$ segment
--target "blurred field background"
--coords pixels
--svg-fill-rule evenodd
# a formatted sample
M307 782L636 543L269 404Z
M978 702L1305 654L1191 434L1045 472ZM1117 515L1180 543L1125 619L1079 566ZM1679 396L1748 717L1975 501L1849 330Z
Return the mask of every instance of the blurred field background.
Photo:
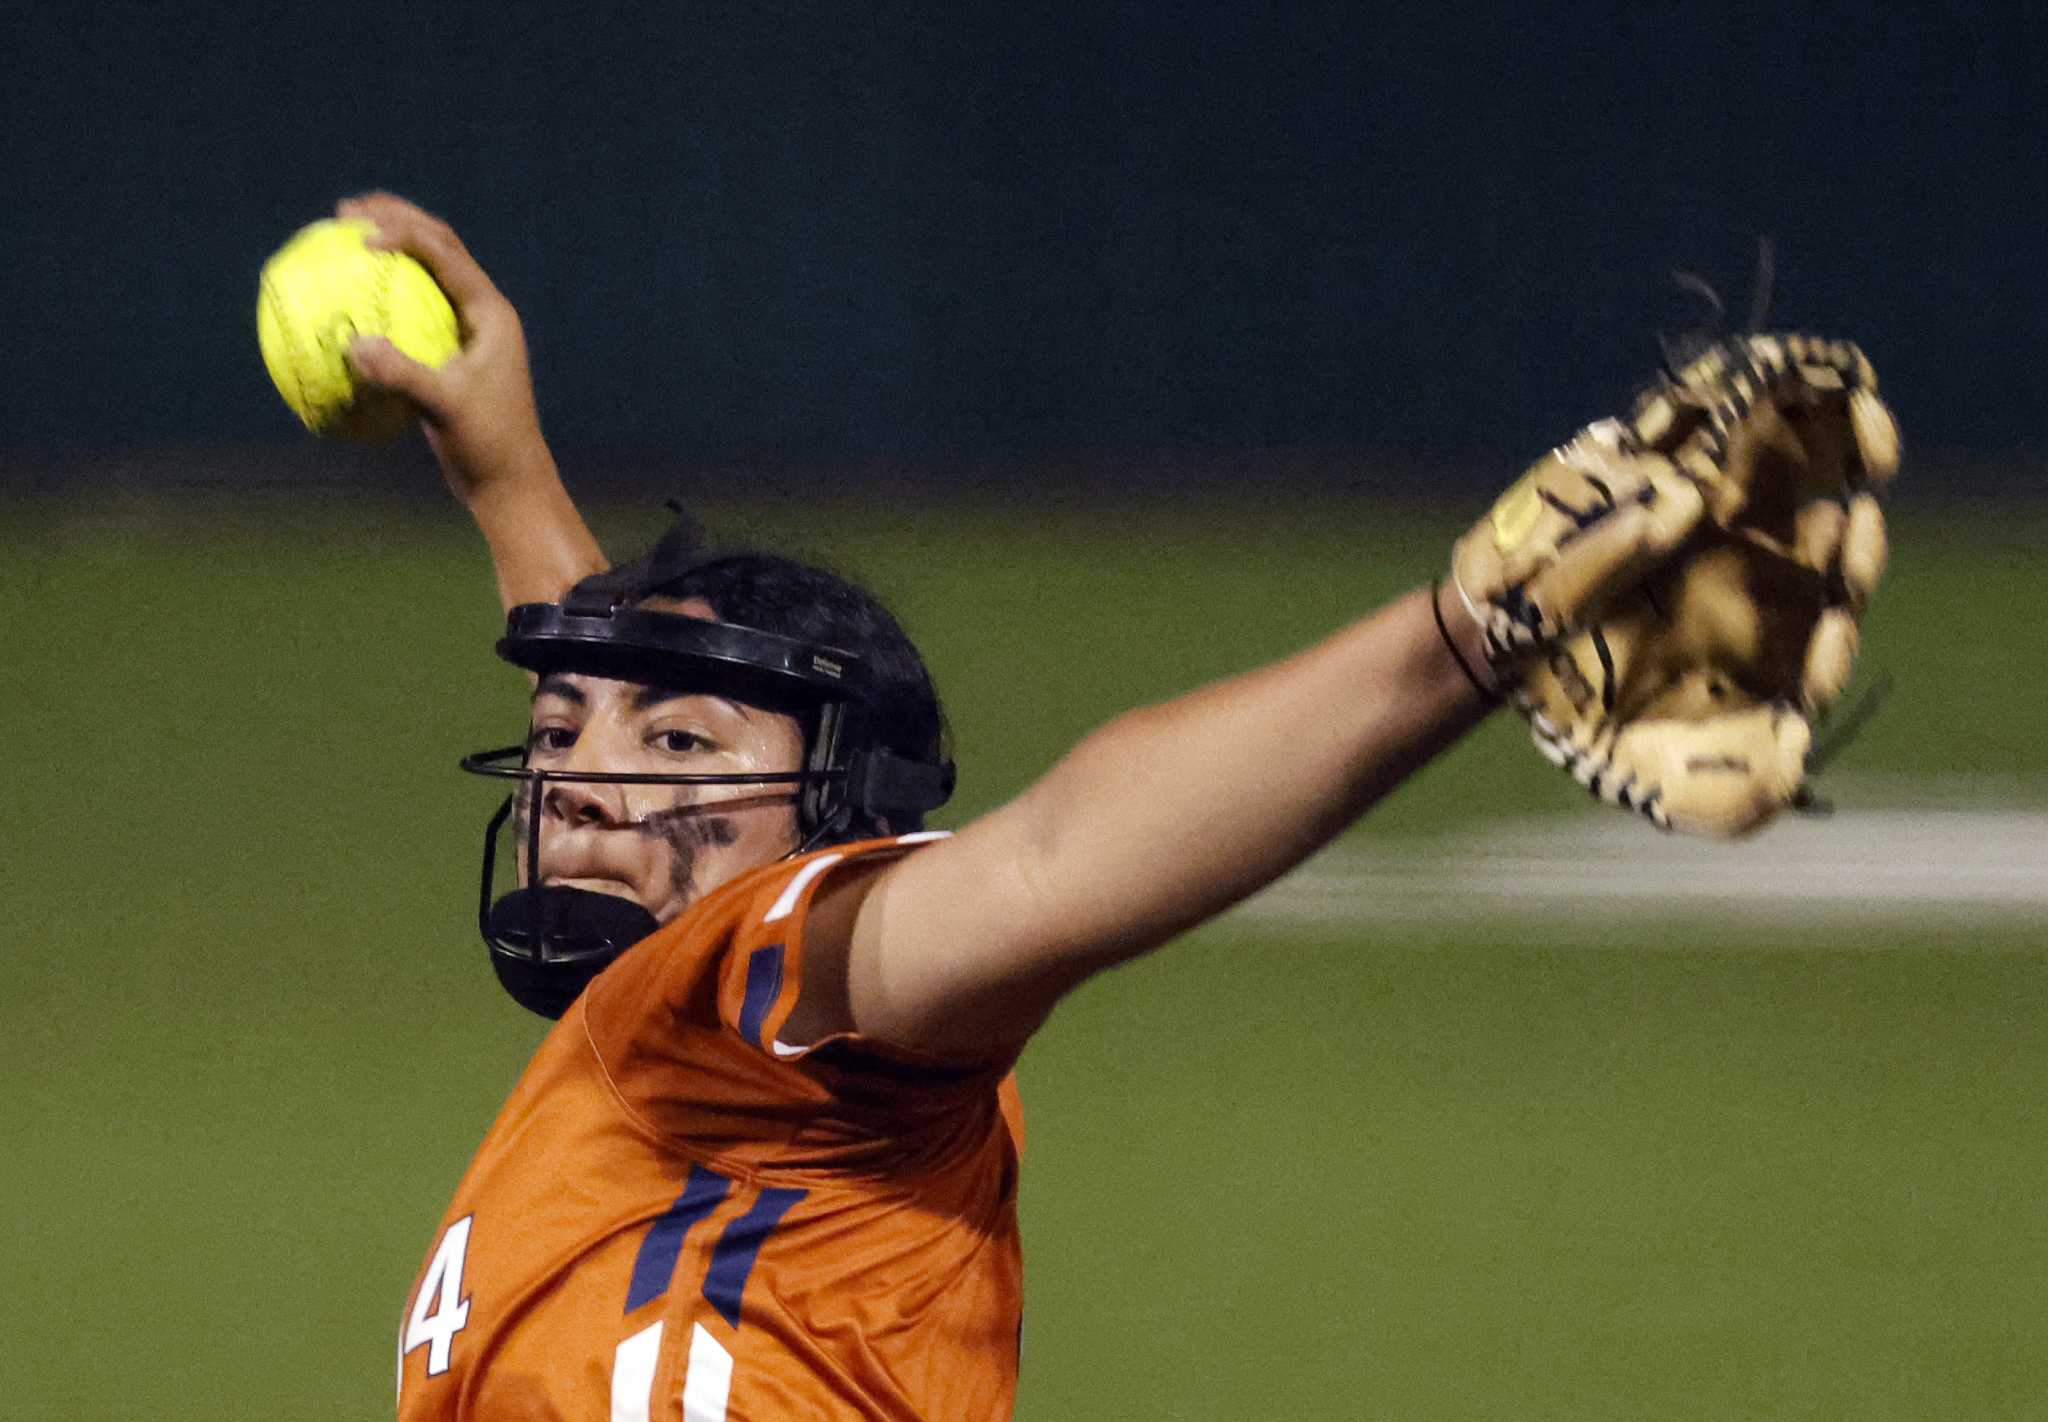
M1504 716L1431 768L1293 882L1067 1003L1027 1056L1025 1419L2031 1419L2048 1415L2048 1219L2038 1182L2048 1151L2048 644L2043 640L2048 304L2038 300L2048 21L1990 0L1931 10L1608 1L1560 9L1229 3L506 7L495 14L367 0L305 16L230 0L129 9L30 4L1 15L0 721L9 735L0 877L16 926L0 989L0 1420L386 1417L397 1311L440 1209L541 1030L496 990L472 926L478 852L495 793L454 761L517 734L522 687L487 654L498 625L485 559L417 437L384 452L307 440L265 382L251 327L260 261L343 193L388 186L449 217L526 317L544 423L615 553L651 538L679 491L726 534L809 550L864 574L903 611L949 700L964 778L950 824L1002 800L1108 715L1292 649L1441 568L1447 543L1530 456L1620 402L1705 306L1670 280L1692 269L1744 311L1760 235L1777 239L1777 320L1859 338L1908 433L1894 569L1870 617L1864 675L1897 674L1892 700L1826 775L1837 819L1786 824L1718 864L1588 807Z
M1354 920L1288 927L1226 919L1159 957L1093 985L1059 1013L1022 1068L1032 1131L1024 1201L1030 1265L1023 1418L1293 1416L1625 1418L2035 1416L2048 1383L2037 1299L2048 1256L2037 1178L2048 1139L2048 939L2040 912L1723 920L1696 910L1541 920L1374 921L1368 902ZM16 724L38 744L9 777L35 832L9 835L8 884L25 926L8 970L5 1337L0 1416L363 1417L386 1409L395 1313L438 1211L540 1029L496 990L471 926L477 843L495 792L453 770L459 753L512 737L521 687L482 652L496 624L484 560L452 505L196 493L10 505L0 553L33 575L10 595ZM1101 504L1062 495L1034 507L710 506L720 528L819 548L892 595L940 674L966 772L955 821L1002 799L1099 719L1299 644L1429 572L1464 512L1373 503ZM1872 660L1903 674L1893 702L1842 760L1840 786L1917 784L1932 809L1959 772L1998 777L2016 802L2048 788L2041 645L1996 634L2001 611L2040 600L2039 509L1906 512L1895 571L1871 620ZM1417 780L1352 838L1365 853L1408 851L1503 817L1593 815L1503 717ZM604 507L598 522L622 551L661 522L648 507Z

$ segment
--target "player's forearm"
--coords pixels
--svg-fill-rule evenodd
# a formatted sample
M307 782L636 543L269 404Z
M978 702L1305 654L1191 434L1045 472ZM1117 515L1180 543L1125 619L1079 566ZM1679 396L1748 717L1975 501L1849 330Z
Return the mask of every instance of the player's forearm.
M534 447L514 457L488 481L458 491L491 550L501 603L507 610L522 603L558 600L573 583L608 566L605 556L565 490L550 451L536 439Z
M1095 971L1153 948L1262 887L1318 848L1484 715L1487 707L1438 634L1427 592L1417 592L1286 660L1118 719L1087 738L1018 800L966 827L950 842L901 862L866 897L854 929L845 1026L907 1045L972 1054L1022 1043L1063 993ZM1448 596L1445 622L1462 640L1468 663L1479 661L1477 629Z
M1087 945L1086 956L1111 961L1143 951L1264 886L1326 842L1479 719L1486 708L1443 644L1425 592L1415 592L1294 657L1119 719L1091 736L1012 808L1046 917L1068 945Z

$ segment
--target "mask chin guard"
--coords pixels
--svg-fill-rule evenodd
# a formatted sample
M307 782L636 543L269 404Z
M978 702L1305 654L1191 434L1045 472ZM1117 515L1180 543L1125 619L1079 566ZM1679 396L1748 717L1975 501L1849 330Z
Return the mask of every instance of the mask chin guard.
M484 909L481 926L499 983L518 1004L548 1019L559 1019L586 986L628 947L657 930L658 922L638 904L617 896L577 888L544 886L513 891Z
M657 919L638 903L619 896L564 886L519 887L493 901L497 834L511 813L515 797L508 797L487 826L479 909L479 927L501 986L521 1006L551 1020L559 1018L602 969L635 943L657 931Z

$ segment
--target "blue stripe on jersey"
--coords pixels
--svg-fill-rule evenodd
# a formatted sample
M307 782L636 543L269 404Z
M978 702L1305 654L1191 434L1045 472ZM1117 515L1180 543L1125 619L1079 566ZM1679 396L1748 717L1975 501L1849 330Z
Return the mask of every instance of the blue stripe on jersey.
M745 991L739 1026L740 1034L758 1047L766 1045L760 1039L765 1020L781 991L784 968L784 944L773 944L753 951L749 956Z
M703 1287L703 1295L734 1328L740 1326L741 1299L753 1265L765 1241L789 1209L807 1194L803 1189L765 1188L752 1208L729 1224L715 1247Z
M642 1242L631 1277L625 1308L628 1314L665 1294L671 1284L681 1249L689 1230L718 1206L728 1195L732 1183L725 1177L693 1163L682 1195L653 1223Z

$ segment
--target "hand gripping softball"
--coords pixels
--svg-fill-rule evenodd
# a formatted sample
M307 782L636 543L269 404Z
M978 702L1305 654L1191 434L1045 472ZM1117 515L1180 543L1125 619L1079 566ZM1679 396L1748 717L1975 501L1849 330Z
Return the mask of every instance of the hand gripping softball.
M1846 687L1858 652L1860 619L1884 571L1888 546L1877 494L1899 468L1900 438L1868 361L1853 344L1798 335L1746 335L1723 339L1640 395L1627 418L1598 423L1536 464L1453 549L1451 575L1485 633L1490 668L1529 720L1537 748L1599 798L1639 812L1661 827L1726 837L1751 832L1803 797L1813 727Z

